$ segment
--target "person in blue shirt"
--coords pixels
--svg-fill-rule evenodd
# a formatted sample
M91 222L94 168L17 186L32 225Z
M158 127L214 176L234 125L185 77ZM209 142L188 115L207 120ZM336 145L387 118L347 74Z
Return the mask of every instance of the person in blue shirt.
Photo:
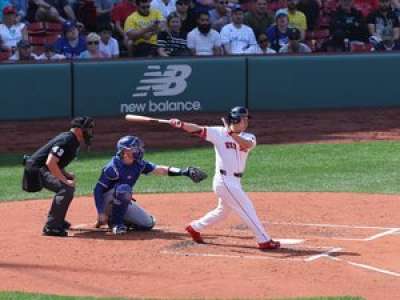
M86 42L84 38L80 36L79 31L75 22L71 21L66 21L63 25L64 34L56 41L54 46L57 53L64 55L67 59L71 59L78 58L82 52L83 52L87 49Z
M113 234L117 235L124 234L130 229L137 230L151 230L155 224L155 218L143 209L137 202L132 199L133 189L141 174L149 174L175 176L186 176L190 177L189 168L183 169L172 167L157 165L143 159L144 151L144 145L141 139L135 136L123 136L117 143L117 149L116 154L105 166L102 170L100 177L94 189L94 195L95 203L98 215L96 226L98 228L108 224L112 229Z

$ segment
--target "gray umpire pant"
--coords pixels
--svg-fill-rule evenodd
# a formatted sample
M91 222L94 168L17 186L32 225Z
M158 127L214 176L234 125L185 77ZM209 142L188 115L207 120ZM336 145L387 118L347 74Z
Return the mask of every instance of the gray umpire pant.
M65 220L65 217L71 202L74 196L75 188L67 185L51 174L51 172L45 167L40 168L40 175L41 175L44 188L56 193L53 199L52 204L49 211L46 226L50 228L62 228Z

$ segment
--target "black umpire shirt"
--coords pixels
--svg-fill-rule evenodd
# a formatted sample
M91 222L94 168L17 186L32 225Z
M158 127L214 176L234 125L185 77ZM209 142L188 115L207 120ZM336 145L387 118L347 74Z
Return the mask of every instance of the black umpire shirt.
M80 143L74 133L70 131L67 132L64 132L58 135L51 140L45 145L36 151L31 157L33 161L33 165L37 167L41 167L45 166L49 152L59 158L58 166L62 169L68 165L77 155L80 147Z

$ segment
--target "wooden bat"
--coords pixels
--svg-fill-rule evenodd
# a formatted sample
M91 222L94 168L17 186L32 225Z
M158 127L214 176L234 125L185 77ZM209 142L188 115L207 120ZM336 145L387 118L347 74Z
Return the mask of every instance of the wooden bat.
M145 123L164 123L169 124L170 121L165 119L161 119L148 117L144 116L131 114L127 114L125 117L126 120L130 122Z

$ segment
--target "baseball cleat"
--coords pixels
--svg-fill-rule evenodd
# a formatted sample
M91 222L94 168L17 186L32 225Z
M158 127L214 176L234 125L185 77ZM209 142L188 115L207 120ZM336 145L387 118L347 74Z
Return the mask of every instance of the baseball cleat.
M273 250L281 248L279 247L281 246L279 241L275 241L271 239L272 240L270 240L266 242L260 243L258 244L258 248L261 250Z
M197 231L193 229L194 228L190 225L188 225L185 229L196 243L203 244L205 243L201 236L200 232Z
M52 236L63 237L67 237L68 235L64 228L51 228L46 225L47 226L44 226L42 234L46 236Z
M116 235L122 235L127 233L127 228L126 226L122 224L123 225L115 225L112 229L113 234Z

